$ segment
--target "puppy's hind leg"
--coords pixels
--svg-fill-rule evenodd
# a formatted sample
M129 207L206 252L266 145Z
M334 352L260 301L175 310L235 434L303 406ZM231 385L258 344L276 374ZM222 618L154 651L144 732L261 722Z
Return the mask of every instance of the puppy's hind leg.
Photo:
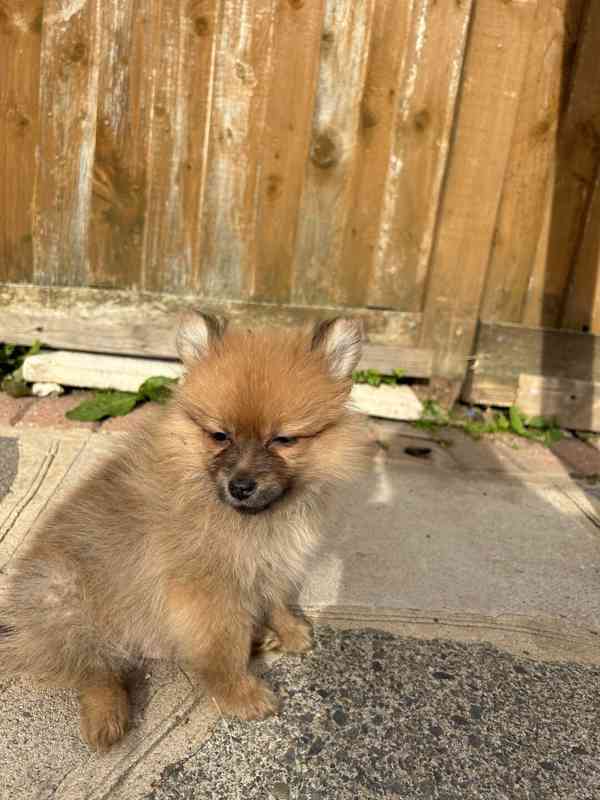
M111 674L105 674L96 676L79 689L81 734L84 740L92 750L105 751L122 738L127 730L129 719L129 704L127 692L118 676Z

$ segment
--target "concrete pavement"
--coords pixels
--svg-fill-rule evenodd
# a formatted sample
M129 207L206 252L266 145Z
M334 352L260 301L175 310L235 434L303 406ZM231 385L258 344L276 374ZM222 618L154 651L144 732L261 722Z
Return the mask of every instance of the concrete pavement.
M76 700L70 693L35 689L24 680L0 681L0 798L85 798L124 798L343 798L578 798L600 797L597 703L600 686L600 503L594 479L573 480L574 464L534 444L510 440L474 442L455 432L444 433L445 444L407 426L377 424L373 430L377 441L370 478L340 499L340 508L325 534L322 554L315 560L298 602L318 625L316 651L301 659L282 657L261 665L285 701L281 717L261 723L224 722L207 698L195 696L185 675L176 666L152 661L135 682L134 727L124 742L104 757L88 753L78 738ZM52 503L113 447L116 433L7 426L0 430L0 563L5 568Z

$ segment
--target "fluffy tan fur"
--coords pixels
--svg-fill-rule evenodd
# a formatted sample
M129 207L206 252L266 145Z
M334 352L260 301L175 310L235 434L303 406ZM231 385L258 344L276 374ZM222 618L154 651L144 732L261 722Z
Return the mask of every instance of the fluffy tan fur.
M363 462L365 439L361 419L347 407L352 371L360 354L360 330L352 323L340 319L311 331L227 330L210 317L196 316L183 323L177 342L189 372L170 403L56 509L17 564L0 603L0 673L26 672L45 684L77 688L80 694L82 735L91 747L105 749L124 734L129 716L124 677L139 660L157 651L186 663L225 714L259 719L277 710L277 699L264 683L248 671L252 642L300 653L310 648L309 625L286 609L291 589L302 577L306 558L318 541L319 522L330 490L338 481L349 479ZM229 494L230 481L240 475L256 478L257 488L252 497L239 502Z

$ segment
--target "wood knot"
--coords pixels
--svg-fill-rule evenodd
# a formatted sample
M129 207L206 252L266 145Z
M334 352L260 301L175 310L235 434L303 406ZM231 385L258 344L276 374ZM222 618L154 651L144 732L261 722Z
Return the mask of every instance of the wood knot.
M336 145L330 134L326 133L321 133L313 141L311 152L311 159L314 164L320 168L325 169L330 168L338 162L339 158Z
M87 51L86 45L82 42L77 42L73 47L70 53L70 60L75 63L81 62L85 59Z
M323 31L321 38L322 50L326 52L330 50L332 47L335 39L333 31Z
M278 193L280 187L283 181L282 177L277 174L273 173L268 176L267 181L266 193L269 198L274 199Z
M535 139L539 138L544 139L551 130L553 126L554 121L552 116L546 116L544 119L538 120L532 128L531 134Z
M194 19L193 24L195 32L197 36L205 36L209 34L209 30L210 28L208 18L204 16L199 16Z
M289 2L292 7L293 8L297 10L302 8L304 5L304 0L289 0Z
M363 128L367 129L375 127L378 123L378 118L376 114L364 104L361 109L361 123Z
M430 125L431 119L430 113L425 108L415 114L414 121L415 128L419 131L424 131Z

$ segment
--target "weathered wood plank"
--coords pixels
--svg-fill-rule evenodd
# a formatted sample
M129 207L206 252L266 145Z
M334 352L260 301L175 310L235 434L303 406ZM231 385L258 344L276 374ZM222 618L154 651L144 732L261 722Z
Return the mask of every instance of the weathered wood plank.
M185 291L195 287L200 266L202 227L199 222L206 174L207 125L220 3L207 5L204 0L159 4L151 0L123 3L111 0L111 6L104 6L102 56L100 72L100 98L92 216L90 285L132 287Z
M343 282L345 301L357 304L367 301L367 305L418 311L422 310L423 295L446 168L472 3L433 3L429 0L420 0L414 4L388 3L391 16L409 13L409 19L400 26L394 18L382 20L382 41L372 40L374 75L368 75L362 113L362 135L356 156L360 170L346 234ZM383 131L378 116L381 106L390 104L394 112L391 120L382 117ZM392 62L399 50L403 56L399 65ZM378 16L386 5L379 3L377 9ZM385 160L383 175L377 172ZM377 71L383 87L377 86Z
M88 273L88 252L93 163L95 147L102 0L46 0L44 7L40 77L40 116L42 120L34 202L34 279L37 283L49 285L63 284L76 285L86 284Z
M549 419L555 419L561 427L578 430L600 431L600 383L585 381L523 374L519 378L516 399L516 405L526 414L532 416L542 416Z
M354 157L357 161L352 188L351 205L345 227L342 258L344 269L339 277L342 283L340 293L349 304L367 304L369 286L373 275L377 239L381 216L385 201L386 180L389 170L399 106L397 95L410 68L414 50L414 23L413 4L398 3L393 0L382 0L374 4L372 25L364 87L358 123L359 134L355 144ZM383 304L388 307L393 306L392 297Z
M6 0L0 7L0 170L2 177L0 184L0 281L30 281L33 276L33 231L31 210L35 176L35 155L39 134L38 97L43 0Z
M153 48L152 35L152 0L105 0L103 5L100 54L96 146L93 174L89 244L90 263L88 285L100 287L131 287L140 285L142 268L142 245L147 195L146 178L147 144L149 133L149 119L152 109L150 57Z
M268 79L272 65L274 27L276 0L223 0L217 39L209 127L209 139L205 157L207 171L201 211L201 267L198 277L198 288L203 295L242 299L248 295L248 283L255 257L256 195L258 175L260 170L259 145L264 134Z
M234 322L253 325L268 324L288 326L343 314L362 319L370 344L374 347L369 360L360 368L374 368L386 373L400 367L413 377L427 377L431 371L432 351L416 347L420 314L331 307L317 308L276 304L221 301L192 294L179 295L80 288L41 287L5 284L0 286L0 340L27 345L38 339L49 347L165 358L175 358L174 332L178 317L184 311L195 308L226 315Z
M341 257L345 230L352 196L353 175L356 164L354 155L359 133L359 119L375 0L326 0L317 99L313 121L313 135L302 195L293 265L292 302L303 304L331 304L340 302L338 287L342 286L345 265Z
M577 30L583 3L569 0L550 0L538 4L508 161L482 306L482 318L488 321L521 322L544 219L545 204L565 83L568 79L568 61L566 57L573 28Z
M190 291L197 281L202 257L202 227L198 225L201 204L205 198L203 190L210 162L207 158L209 104L211 96L221 3L208 3L204 0L178 0L171 3L160 3L152 16L156 42L150 65L153 84L149 139L147 153L148 175L148 198L144 231L142 288L152 291ZM229 198L229 202L238 203L240 198Z
M531 34L535 2L505 3L494 0L482 0L476 5L463 76L463 88L435 246L426 295L422 344L435 350L434 373L444 378L462 380L474 340L487 261L493 236L502 181L504 176Z
M559 310L555 301L550 299L555 297L552 287L554 277L546 272L550 237L549 233L553 218L553 205L556 169L555 158L550 164L544 201L541 230L536 249L534 261L530 276L525 302L520 321L530 327L551 327L555 325L558 318ZM558 291L563 292L559 285Z
M562 327L565 295L581 238L587 210L593 190L598 162L598 142L600 138L600 83L598 79L598 43L600 39L600 3L591 2L586 5L586 11L578 38L572 79L569 89L564 116L559 129L547 219L546 244L539 249L531 288L522 320L527 324Z
M180 187L182 194L183 216L185 221L186 249L191 261L189 278L184 289L195 290L201 285L199 277L202 270L203 227L202 223L208 171L208 153L210 116L214 87L214 79L219 25L222 13L223 1L192 0L187 7L188 19L188 64L183 66L188 76L186 81L187 121L185 149L186 160L182 168Z
M258 209L255 260L250 266L249 295L256 300L289 302L290 297L292 264L302 189L311 140L313 108L315 101L320 48L328 45L321 37L323 22L323 0L305 4L301 1L278 3L274 25L273 66L271 73L265 126L260 155L261 166L256 199Z
M554 378L596 382L600 381L600 342L598 338L589 334L551 329L529 328L513 324L483 323L479 326L475 354L462 397L469 402L505 406L513 404L516 399L520 374L526 374Z
M564 312L562 318L562 328L600 334L600 169L596 178L592 197L589 206L581 243L578 249L576 262L573 266L571 278L566 292Z

